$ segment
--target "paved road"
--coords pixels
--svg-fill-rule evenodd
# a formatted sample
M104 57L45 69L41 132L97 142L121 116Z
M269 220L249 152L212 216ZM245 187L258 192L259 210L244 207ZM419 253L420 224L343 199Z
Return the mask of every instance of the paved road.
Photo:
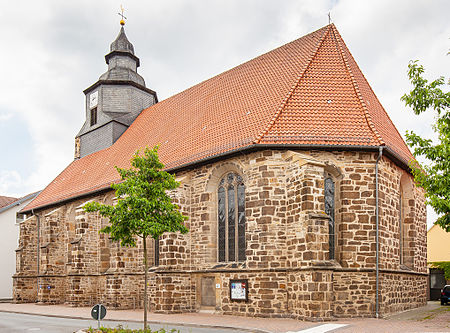
M0 312L0 333L21 333L25 332L30 333L72 333L77 331L77 330L90 327L97 327L97 322L93 320L74 319L51 317L35 315L21 314ZM232 333L230 332L236 333L238 331L231 329L224 329L202 328L187 326L171 326L152 324L149 327L154 330L162 328L162 327L171 329L174 328L183 333ZM102 321L102 326L113 327L117 327L117 325L121 324L125 327L133 328L142 328L142 323L128 322L106 321Z

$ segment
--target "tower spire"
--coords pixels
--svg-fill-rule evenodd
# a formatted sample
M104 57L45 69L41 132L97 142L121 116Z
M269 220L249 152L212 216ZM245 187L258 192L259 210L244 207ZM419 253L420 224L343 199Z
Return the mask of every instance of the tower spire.
M120 25L123 26L125 25L125 20L127 19L124 15L124 9L122 5L120 5L120 8L121 12L117 14L120 16L121 16Z

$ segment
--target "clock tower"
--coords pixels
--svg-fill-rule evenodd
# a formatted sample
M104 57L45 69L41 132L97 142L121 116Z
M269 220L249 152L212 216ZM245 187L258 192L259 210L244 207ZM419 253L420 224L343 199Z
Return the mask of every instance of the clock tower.
M83 91L86 96L85 106L86 110L86 119L84 124L75 139L75 159L81 158L85 156L108 147L114 143L132 123L142 110L158 102L156 92L146 88L144 79L137 73L137 69L140 65L140 59L134 55L134 47L128 40L123 26L125 22L121 21L122 26L116 40L110 45L110 52L105 57L108 69L95 83Z

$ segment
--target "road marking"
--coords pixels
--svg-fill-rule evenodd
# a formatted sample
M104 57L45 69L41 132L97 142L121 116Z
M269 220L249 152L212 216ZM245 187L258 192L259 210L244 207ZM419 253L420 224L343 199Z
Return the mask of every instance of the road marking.
M349 325L345 324L324 324L318 326L303 330L295 332L291 331L286 333L323 333L338 329Z

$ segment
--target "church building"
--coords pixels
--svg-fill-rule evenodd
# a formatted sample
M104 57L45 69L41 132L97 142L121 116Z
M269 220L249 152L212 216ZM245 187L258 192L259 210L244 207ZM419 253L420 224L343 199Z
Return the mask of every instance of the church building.
M160 160L182 185L170 194L187 218L188 234L170 233L150 242L149 299L151 311L165 313L212 311L221 314L323 320L347 317L371 317L382 316L426 304L427 273L426 246L426 210L423 190L415 186L408 164L414 158L385 110L375 95L334 25L331 24L198 84L161 102L137 72L140 62L122 27L105 58L109 69L86 91L86 120L75 140L75 159L23 211L29 217L21 223L14 282L14 301L77 306L91 306L99 302L111 308L126 309L142 307L144 287L142 246L127 249L98 231L109 223L97 213L86 213L82 206L91 201L113 204L117 199L110 185L121 180L114 167L128 168L133 155L138 149L159 145Z

